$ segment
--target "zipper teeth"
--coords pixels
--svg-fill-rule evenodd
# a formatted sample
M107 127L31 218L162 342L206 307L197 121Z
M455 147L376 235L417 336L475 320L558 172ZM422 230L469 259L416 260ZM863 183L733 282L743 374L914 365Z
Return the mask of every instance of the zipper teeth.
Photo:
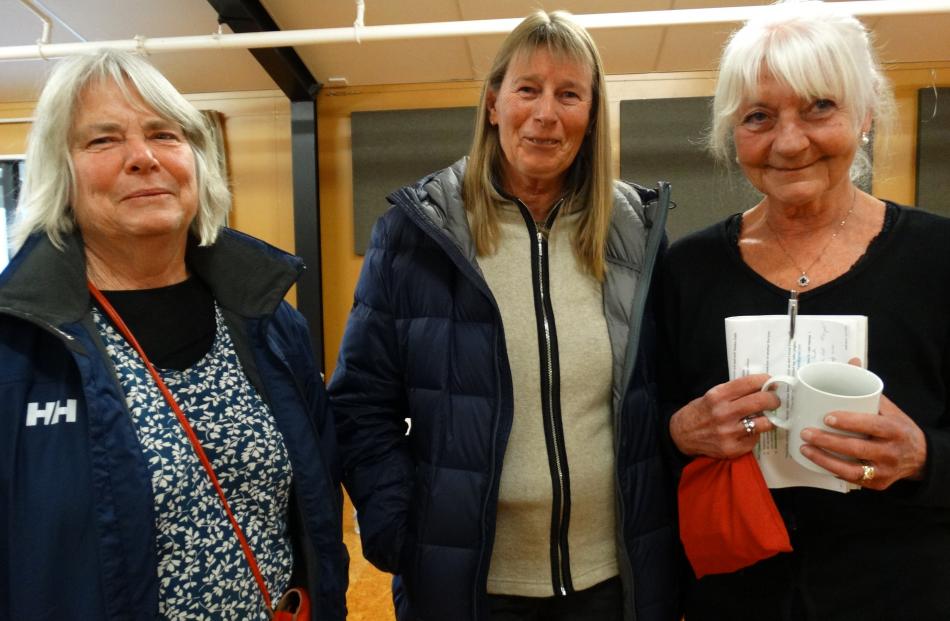
M539 291L541 299L541 308L545 339L545 348L546 358L545 363L548 382L547 398L555 466L558 488L557 525L553 533L557 555L557 567L558 587L562 595L567 595L566 589L563 565L563 552L560 539L560 533L563 526L565 509L564 492L564 476L558 448L559 440L555 418L554 406L553 381L554 377L552 347L549 320L545 306L546 292L544 285L543 271L544 253L543 234L536 229L538 244Z

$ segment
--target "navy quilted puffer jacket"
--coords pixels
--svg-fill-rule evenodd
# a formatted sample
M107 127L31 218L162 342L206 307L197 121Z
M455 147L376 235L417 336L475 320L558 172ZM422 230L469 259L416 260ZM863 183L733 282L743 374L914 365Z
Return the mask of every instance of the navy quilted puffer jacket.
M366 255L335 373L329 387L343 462L345 484L357 508L365 557L381 569L395 574L394 593L399 621L483 621L488 618L484 595L493 542L499 479L512 419L513 393L502 323L498 308L477 264L460 193L465 160L390 195L391 208L377 223ZM619 508L618 547L627 621L666 621L677 618L676 554L677 544L672 481L661 445L662 425L657 406L655 380L655 319L648 298L650 275L664 241L665 210L654 201L645 209L635 188L618 182L607 256L609 269L604 284L604 307L613 353L613 400ZM411 418L411 433L406 435L405 418Z

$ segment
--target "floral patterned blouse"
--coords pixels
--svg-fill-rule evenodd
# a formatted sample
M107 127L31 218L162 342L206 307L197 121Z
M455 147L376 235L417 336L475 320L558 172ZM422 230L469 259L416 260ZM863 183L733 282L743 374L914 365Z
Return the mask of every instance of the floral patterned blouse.
M160 618L178 621L267 620L262 597L216 492L179 423L135 351L97 308L93 310L95 320L120 380L151 475L157 538ZM185 413L211 462L233 512L247 538L274 600L287 588L293 563L288 526L288 505L292 471L286 449L269 408L245 376L219 308L215 307L216 332L211 350L200 361L183 371L158 369L161 376Z

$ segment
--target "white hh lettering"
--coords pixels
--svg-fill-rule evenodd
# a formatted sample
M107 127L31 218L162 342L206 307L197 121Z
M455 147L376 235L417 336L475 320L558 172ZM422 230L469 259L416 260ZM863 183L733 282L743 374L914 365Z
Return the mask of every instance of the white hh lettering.
M33 402L28 403L26 421L26 426L49 425L54 425L60 422L72 423L76 422L76 400L72 399L67 399L64 406L58 402L49 402L45 403L45 407L41 407L39 403Z

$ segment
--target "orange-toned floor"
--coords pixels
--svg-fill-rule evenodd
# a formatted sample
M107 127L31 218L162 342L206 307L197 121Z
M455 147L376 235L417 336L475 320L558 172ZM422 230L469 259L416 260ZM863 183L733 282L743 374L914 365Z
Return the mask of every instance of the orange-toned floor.
M390 586L391 576L376 569L363 556L359 537L354 528L353 508L348 498L345 498L343 519L344 541L350 554L349 587L347 595L348 621L392 621L394 617Z

